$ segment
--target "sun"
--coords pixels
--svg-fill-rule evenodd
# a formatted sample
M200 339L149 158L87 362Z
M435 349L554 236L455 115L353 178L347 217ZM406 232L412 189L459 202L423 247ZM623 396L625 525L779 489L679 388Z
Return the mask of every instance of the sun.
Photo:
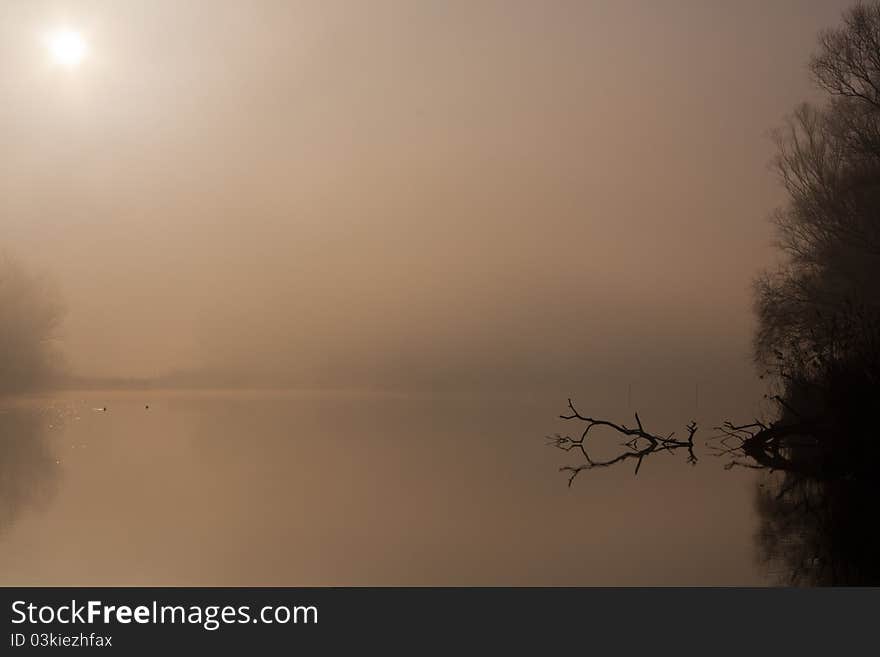
M45 43L52 61L57 64L69 69L78 67L86 55L88 50L86 40L80 32L69 28L61 28L51 32L46 36Z

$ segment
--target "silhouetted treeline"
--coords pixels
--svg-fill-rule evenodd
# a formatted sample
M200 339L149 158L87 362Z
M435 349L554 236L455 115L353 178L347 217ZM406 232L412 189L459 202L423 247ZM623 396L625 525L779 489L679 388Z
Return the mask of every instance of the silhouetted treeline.
M880 447L874 428L880 370L880 85L880 3L858 4L844 14L842 26L821 33L818 48L808 64L814 80L827 97L822 105L802 104L776 134L777 154L774 162L788 195L788 203L775 214L783 265L760 279L755 292L759 325L755 342L757 359L775 387L780 416L768 424L758 423L737 427L728 423L723 430L742 439L741 452L756 466L773 472L758 488L757 507L761 520L758 542L760 559L786 583L817 585L872 585L880 583L880 571L876 558L880 543L875 514L880 497L875 467Z
M759 489L756 506L762 518L758 541L761 559L791 584L852 585L880 583L876 557L880 544L875 515L880 496L875 469L880 446L874 427L874 414L880 400L880 137L880 3L859 4L845 13L842 26L824 32L809 67L814 79L827 98L822 106L802 104L776 134L777 150L775 165L790 198L775 216L784 263L776 272L765 274L757 284L758 331L756 337L756 356L777 389L780 416L769 426L759 426L743 441L743 452L755 462L776 472Z
M0 393L32 389L48 382L58 367L57 334L62 316L62 309L57 292L45 278L30 271L11 255L0 250Z
M776 134L778 150L775 163L790 200L775 216L784 263L779 270L764 275L757 284L758 331L755 344L759 361L779 386L780 397L792 419L818 416L845 431L857 429L872 410L880 374L880 154L880 4L856 5L845 14L843 26L821 34L818 51L810 61L810 71L828 99L823 106L801 105Z

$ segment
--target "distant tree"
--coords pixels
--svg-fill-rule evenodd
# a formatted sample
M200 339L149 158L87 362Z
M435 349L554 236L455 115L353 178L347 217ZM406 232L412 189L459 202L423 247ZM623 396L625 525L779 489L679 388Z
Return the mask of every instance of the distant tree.
M58 365L57 343L58 331L63 314L57 291L45 278L29 271L15 258L8 253L0 251L0 393L27 390L46 382Z

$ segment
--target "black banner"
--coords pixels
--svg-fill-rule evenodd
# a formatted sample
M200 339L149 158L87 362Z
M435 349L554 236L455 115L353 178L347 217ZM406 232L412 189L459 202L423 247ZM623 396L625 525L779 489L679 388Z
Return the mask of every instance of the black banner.
M562 588L199 588L3 588L5 628L3 654L58 649L114 651L119 654L155 654L159 651L246 651L278 649L326 653L368 649L410 654L436 650L464 653L528 648L546 654L558 650L623 654L659 649L701 654L734 649L765 654L779 649L782 653L828 651L843 654L873 650L875 618L880 589L638 589Z

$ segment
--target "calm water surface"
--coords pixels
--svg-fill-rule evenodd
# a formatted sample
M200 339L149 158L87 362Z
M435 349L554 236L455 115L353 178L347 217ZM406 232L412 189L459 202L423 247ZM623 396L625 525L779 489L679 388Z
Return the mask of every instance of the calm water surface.
M544 435L569 428L555 417L565 408L565 397L554 394L478 395L407 395L341 392L87 392L8 400L0 405L0 585L747 585L767 582L755 558L755 473L743 470L724 471L724 462L698 447L699 465L687 466L683 455L654 454L634 478L630 467L584 472L569 489L558 467L578 460L544 445ZM689 417L648 403L640 405L641 418L659 432L680 428ZM589 410L625 421L626 403ZM714 410L706 408L707 423L720 421Z

